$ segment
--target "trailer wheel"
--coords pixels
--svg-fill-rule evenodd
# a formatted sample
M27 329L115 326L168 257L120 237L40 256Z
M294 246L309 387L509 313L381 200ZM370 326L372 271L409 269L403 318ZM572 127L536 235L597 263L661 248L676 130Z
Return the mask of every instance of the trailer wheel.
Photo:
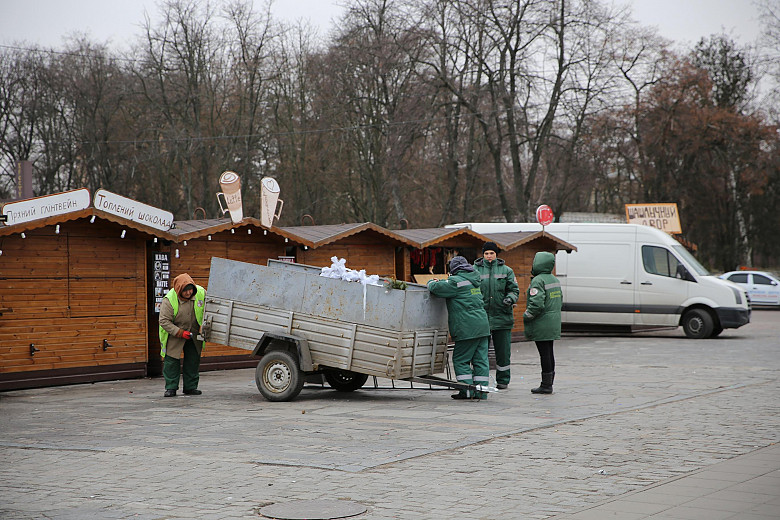
M288 401L294 399L300 392L304 383L304 378L299 366L298 360L289 352L280 350L273 350L266 353L261 359L257 367L255 377L256 384L261 394L269 401Z
M700 309L692 309L684 314L682 320L683 329L687 337L694 339L701 339L710 337L713 331L714 325L712 316L706 310Z
M358 389L362 387L368 379L368 375L341 369L328 369L323 372L329 385L337 391L346 392L350 392Z

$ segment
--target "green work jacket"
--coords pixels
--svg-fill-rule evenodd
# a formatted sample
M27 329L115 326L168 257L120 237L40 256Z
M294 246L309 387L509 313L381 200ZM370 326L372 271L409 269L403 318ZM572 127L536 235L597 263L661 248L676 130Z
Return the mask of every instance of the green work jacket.
M454 341L459 341L483 337L490 335L490 328L488 318L482 302L479 273L461 270L447 279L438 281L428 281L428 289L434 296L445 298L448 311L449 334Z
M552 273L556 257L550 252L538 252L534 258L532 270L532 279L527 292L527 308L523 315L524 323L524 336L533 341L545 341L559 339L561 334L561 323L562 291L560 281Z
M481 279L481 289L484 306L488 316L491 330L513 329L514 324L513 305L517 302L519 295L519 288L513 271L501 258L488 262L484 258L480 258L473 264ZM503 304L506 297L512 301L509 305Z

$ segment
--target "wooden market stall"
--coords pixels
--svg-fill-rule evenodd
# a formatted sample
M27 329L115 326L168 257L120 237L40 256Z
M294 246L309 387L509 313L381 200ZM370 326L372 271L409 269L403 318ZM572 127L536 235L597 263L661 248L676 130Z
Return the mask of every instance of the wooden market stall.
M220 219L177 221L174 228L170 230L171 242L159 242L150 252L150 261L160 254L169 259L170 265L169 277L171 281L180 274L187 273L199 284L207 289L212 256L234 260L265 265L269 259L291 259L290 253L294 252L296 246L309 246L311 243L277 227L264 228L258 219L245 218L238 223L234 223L229 219ZM257 360L250 357L251 352L238 348L206 343L200 367L202 371L256 366ZM152 306L149 318L149 375L161 374L161 363L158 332L160 311ZM168 290L167 284L163 284L162 290Z
M301 244L295 249L295 262L321 267L326 267L332 264L331 257L345 258L347 268L358 270L364 269L368 275L376 275L404 280L403 261L407 246L411 245L410 241L399 235L397 231L388 230L372 223L360 223L356 224L322 225L287 227L281 229L295 237Z
M423 228L421 229L407 229L394 231L399 235L411 242L411 246L406 249L403 264L402 279L418 283L425 283L432 278L436 277L440 278L447 273L447 267L450 259L455 256L463 256L471 263L481 256L481 248L486 240L483 236L467 228Z
M13 225L0 227L0 390L146 376L148 326L147 321L147 293L146 244L166 233L94 208L90 208Z

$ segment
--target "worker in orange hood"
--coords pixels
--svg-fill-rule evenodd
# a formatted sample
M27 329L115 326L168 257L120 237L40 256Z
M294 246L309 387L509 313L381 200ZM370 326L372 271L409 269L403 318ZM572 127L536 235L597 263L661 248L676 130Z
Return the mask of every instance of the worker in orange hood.
M204 341L196 339L203 323L206 290L196 284L188 274L184 273L173 279L173 287L163 299L160 310L159 323L159 331L165 383L165 397L176 397L182 364L179 360L183 357L183 392L189 395L201 395L202 391L198 389L200 358Z

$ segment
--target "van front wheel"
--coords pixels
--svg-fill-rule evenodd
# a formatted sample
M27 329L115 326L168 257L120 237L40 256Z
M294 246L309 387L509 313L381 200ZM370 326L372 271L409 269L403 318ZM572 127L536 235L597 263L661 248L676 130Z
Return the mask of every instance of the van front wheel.
M714 324L712 316L706 310L700 309L693 309L683 314L682 325L686 336L693 339L701 339L710 337L714 329Z

